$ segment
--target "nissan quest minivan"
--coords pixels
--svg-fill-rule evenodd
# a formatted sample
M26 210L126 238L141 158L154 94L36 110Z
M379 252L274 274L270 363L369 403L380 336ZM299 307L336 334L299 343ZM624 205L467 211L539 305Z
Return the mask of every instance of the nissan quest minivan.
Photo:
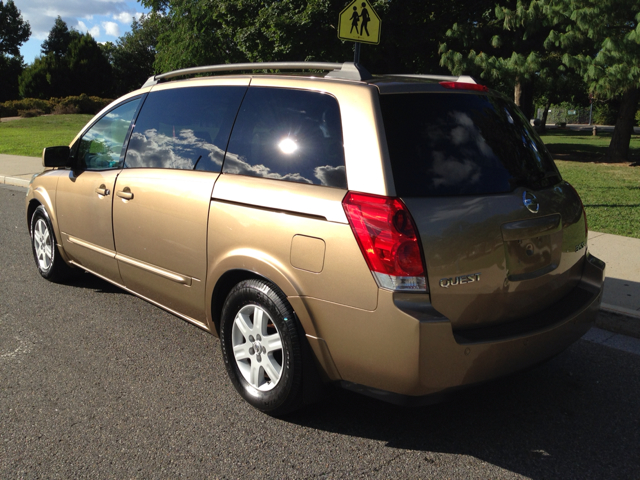
M567 348L590 328L601 303L605 264L587 252L587 219L578 193L563 179L543 143L514 104L468 77L413 75L370 75L361 65L295 62L198 67L158 75L98 113L67 147L47 147L43 153L44 172L34 178L27 194L26 211L37 269L46 280L60 281L85 270L170 312L219 337L226 369L236 389L247 402L270 415L283 415L312 400L322 384L331 383L398 404L423 404L461 387L500 377L542 362ZM252 72L268 69L326 72L288 75Z

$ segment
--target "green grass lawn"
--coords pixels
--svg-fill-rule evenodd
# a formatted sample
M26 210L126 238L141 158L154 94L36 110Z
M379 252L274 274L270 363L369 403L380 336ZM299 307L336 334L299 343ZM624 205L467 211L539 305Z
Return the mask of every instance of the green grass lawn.
M44 147L53 146L68 145L87 122L91 119L92 115L81 115L55 115L30 118L23 118L6 122L0 123L0 153L7 154L41 157Z
M578 191L585 206L590 230L607 233L640 238L640 167L631 167L626 164L614 164L598 163L603 161L611 139L612 132L603 132L594 137L590 131L574 131L566 129L551 129L541 137L553 155L563 178L571 183ZM632 135L629 161L640 161L640 135Z
M560 159L575 160L600 161L604 158L612 136L612 132L602 132L595 136L589 131L574 131L566 129L549 129L546 134L540 136L556 159ZM630 146L630 160L636 160L640 159L640 135L632 135Z
M640 167L631 167L623 165L613 165L566 161L555 161L564 179L573 185L579 193L585 206L589 229L595 231L638 238L640 238Z

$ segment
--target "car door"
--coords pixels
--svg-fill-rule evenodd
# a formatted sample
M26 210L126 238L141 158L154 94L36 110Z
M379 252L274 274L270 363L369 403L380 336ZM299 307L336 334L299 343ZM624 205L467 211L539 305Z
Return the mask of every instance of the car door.
M116 179L121 171L124 157L123 147L142 97L136 97L119 105L104 115L92 125L72 148L74 167L59 181L56 194L56 209L64 250L74 262L95 273L120 283L120 276L116 260L112 226L112 194Z
M149 94L134 127L129 144L123 169L116 181L113 214L115 245L120 272L125 286L139 294L197 323L205 323L204 296L207 265L207 232L209 208L213 186L219 174L231 128L248 83L246 78L244 85L218 86L193 86L178 88L162 88Z

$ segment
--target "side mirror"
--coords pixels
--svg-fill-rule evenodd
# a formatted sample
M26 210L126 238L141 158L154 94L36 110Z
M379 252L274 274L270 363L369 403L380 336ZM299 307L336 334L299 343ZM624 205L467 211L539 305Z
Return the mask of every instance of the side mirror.
M69 166L70 160L70 148L67 146L57 146L55 147L48 147L44 148L42 156L43 164L44 167L64 167Z

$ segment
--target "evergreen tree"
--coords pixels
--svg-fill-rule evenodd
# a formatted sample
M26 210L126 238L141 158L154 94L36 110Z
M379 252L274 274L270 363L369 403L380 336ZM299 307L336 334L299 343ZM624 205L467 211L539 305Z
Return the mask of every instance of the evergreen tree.
M58 16L55 21L54 25L50 31L48 36L42 44L41 49L42 54L46 56L51 54L57 57L62 57L66 55L72 40L77 39L81 34L75 30L70 30L65 22Z
M73 29L69 30L65 22L59 16L47 39L43 42L42 47L43 56L37 58L32 65L28 66L20 76L19 89L21 97L46 98L85 94L105 97L110 96L112 87L111 76L111 67L95 40L88 33L83 35Z
M542 5L532 0L504 0L492 10L487 10L479 17L469 17L463 22L457 23L446 33L446 42L440 46L441 64L455 74L465 73L480 76L488 85L504 91L512 87L514 100L528 118L534 118L533 102L536 84L539 90L545 90L549 93L548 89L570 74L562 61L563 54L567 52L545 42L552 30L552 26ZM583 38L571 44L563 47L577 54L590 46Z
M580 73L590 89L599 99L621 99L619 112L611 142L607 152L607 160L614 162L625 162L628 158L629 146L640 95L640 17L637 0L534 0L554 26L545 43L548 48L559 47L567 52L563 55L563 62ZM589 52L576 54L570 50L572 46L586 40L591 41L595 47Z
M87 33L72 40L68 47L67 56L67 61L69 80L69 95L78 95L84 93L91 96L96 96L107 97L111 95L112 89L112 71L111 66L97 43L89 33Z
M20 46L30 38L31 31L29 23L23 19L21 14L12 0L9 0L5 3L0 0L0 102L18 98L18 79L24 68L23 59L19 51Z
M51 79L55 82L61 76L56 73L50 74L55 71L54 58L46 57L37 57L31 65L24 69L19 78L19 95L23 98L34 98L47 99L53 96L65 96L60 94L51 83Z

